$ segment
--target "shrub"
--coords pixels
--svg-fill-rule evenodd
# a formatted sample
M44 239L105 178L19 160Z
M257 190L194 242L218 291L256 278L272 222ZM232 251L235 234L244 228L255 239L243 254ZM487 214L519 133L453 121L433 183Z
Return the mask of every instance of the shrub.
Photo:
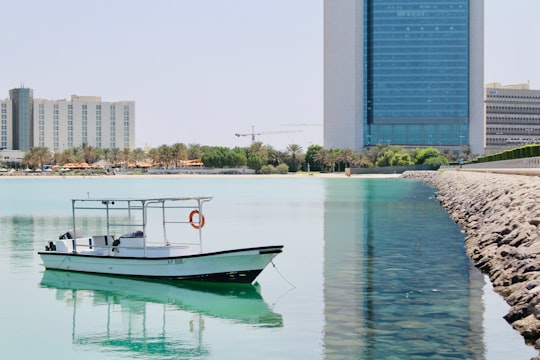
M263 167L262 165L260 172L263 174L273 174L275 171L275 169L273 165L264 165Z
M281 163L283 164L279 164L275 169L275 172L278 174L287 174L289 170L289 168L287 164Z

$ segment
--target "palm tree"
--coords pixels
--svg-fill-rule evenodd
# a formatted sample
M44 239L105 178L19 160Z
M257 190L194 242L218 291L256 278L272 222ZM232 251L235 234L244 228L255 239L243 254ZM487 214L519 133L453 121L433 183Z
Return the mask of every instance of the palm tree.
M298 165L297 167L298 162L298 158L302 153L303 150L301 146L296 144L289 144L286 149L287 153L291 156L292 164L291 170L295 173L298 169Z
M105 160L110 161L111 157L111 149L109 148L104 148L103 150L102 148L102 153L104 161Z
M366 155L362 153L355 153L352 160L352 165L367 168L367 167L371 167L374 165Z
M272 146L267 146L268 154L268 162L274 166L277 166L285 161L287 157L287 155L285 152L274 149Z
M44 147L32 147L25 154L24 158L22 159L22 163L27 166L33 168L37 167L41 169L43 168L43 165L52 161L53 157L48 148Z
M345 167L350 167L354 157L355 152L351 149L350 148L346 148L341 150L339 160L343 162L345 165Z
M97 153L95 148L90 145L86 143L82 143L80 147L84 156L84 161L89 164L90 164L94 163L97 159Z
M197 144L189 144L188 147L188 159L201 159L203 155L203 151L201 145Z
M264 147L262 142L253 142L249 148L247 152L247 158L251 157L253 155L257 155L262 159L263 165L267 163L268 161L269 153L268 155L268 150L265 146Z
M172 162L171 149L167 144L166 146L165 144L160 146L157 150L156 159L157 157L157 163L161 164L164 167L168 167Z
M132 156L134 161L135 160L137 162L141 162L146 160L146 155L143 149L139 148L137 148L132 151Z
M129 162L132 160L132 156L131 149L127 148L124 148L119 154L120 157L122 162L124 163L126 168L130 167L129 166Z
M325 148L321 148L313 154L313 160L314 160L320 164L321 164L322 168L322 170L326 170L327 163L328 159L328 150L324 149Z
M178 164L180 160L187 160L188 156L188 150L186 146L182 143L176 143L171 146L170 151L170 155L172 160L173 160L175 167L178 167Z
M383 156L383 154L387 151L390 146L388 145L379 144L375 146L366 151L365 154L372 163L376 163L376 162L379 158Z
M306 163L307 171L317 171L322 170L322 166L323 166L320 162L316 161L314 157L317 152L323 148L322 146L318 145L310 145L307 150L305 159Z
M113 167L117 167L118 164L120 160L120 149L118 148L112 148L111 147L109 156L110 156L109 160L113 165Z
M77 163L84 162L84 158L82 153L79 148L69 148L71 149L66 149L59 154L55 155L57 164L62 165L66 164L67 163Z
M331 171L332 173L335 172L335 166L338 161L339 161L340 157L341 150L339 149L331 149L328 151L327 158L327 164L330 168L331 166Z

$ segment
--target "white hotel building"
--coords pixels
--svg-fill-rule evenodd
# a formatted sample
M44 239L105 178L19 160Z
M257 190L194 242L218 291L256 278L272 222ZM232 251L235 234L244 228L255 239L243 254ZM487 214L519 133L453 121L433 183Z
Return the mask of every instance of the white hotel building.
M58 151L79 146L84 143L97 148L128 148L133 149L135 145L135 126L134 122L135 112L133 101L103 102L99 96L80 96L72 95L70 101L64 100L54 100L34 99L34 146L46 147L54 151Z
M0 99L0 150L12 149L12 128L11 124L12 114L11 105L11 101L7 99L4 100Z
M82 96L72 95L70 100L63 99L59 100L33 99L31 89L13 89L10 93L10 100L0 100L0 121L2 126L0 136L0 148L11 150L19 150L26 151L30 147L47 147L50 151L59 152L71 148L80 146L84 143L96 148L135 148L135 101L124 101L110 102L104 101L98 96ZM14 109L26 100L28 99L30 111L15 111ZM18 94L26 92L26 97L16 100ZM24 123L29 124L30 129L24 129ZM19 117L28 116L26 120ZM15 144L29 144L24 146ZM26 136L28 139L20 139Z

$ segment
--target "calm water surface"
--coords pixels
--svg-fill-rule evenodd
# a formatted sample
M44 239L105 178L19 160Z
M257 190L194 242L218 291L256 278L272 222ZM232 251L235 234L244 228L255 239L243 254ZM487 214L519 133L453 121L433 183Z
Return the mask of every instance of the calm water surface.
M0 178L1 203L0 210L0 281L2 292L0 299L0 353L2 358L37 359L368 359L527 359L538 354L502 318L508 307L493 291L483 276L470 265L463 248L463 235L433 197L433 190L418 182L400 179L236 178L203 178L54 178ZM239 287L192 284L177 285L44 270L36 253L44 244L70 228L70 199L91 196L177 196L206 195L215 197L206 207L205 250L284 243L285 249L261 275L256 285Z

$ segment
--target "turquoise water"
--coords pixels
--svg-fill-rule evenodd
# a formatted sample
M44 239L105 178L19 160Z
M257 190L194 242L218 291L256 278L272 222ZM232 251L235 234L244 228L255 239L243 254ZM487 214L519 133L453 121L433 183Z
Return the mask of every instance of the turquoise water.
M463 235L433 197L433 190L418 182L400 179L238 178L97 178L0 178L1 199L0 214L0 282L2 289L0 300L0 351L2 358L43 359L367 359L527 359L538 354L502 318L507 308L478 271L470 265L463 248ZM68 273L44 271L36 252L70 226L70 199L91 196L178 196L207 195L215 197L205 208L206 224L204 234L206 250L273 244L284 244L285 249L259 277L257 285L236 287L193 284L178 285Z

